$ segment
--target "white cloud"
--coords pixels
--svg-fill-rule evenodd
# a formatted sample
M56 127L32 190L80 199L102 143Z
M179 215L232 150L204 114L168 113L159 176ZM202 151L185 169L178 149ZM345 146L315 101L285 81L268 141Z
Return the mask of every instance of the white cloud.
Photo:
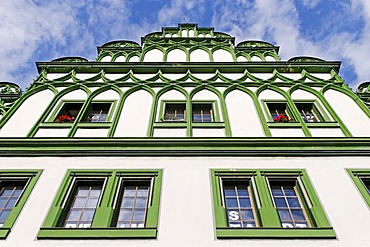
M305 6L309 8L313 8L316 7L319 2L321 2L321 0L302 0L302 2Z

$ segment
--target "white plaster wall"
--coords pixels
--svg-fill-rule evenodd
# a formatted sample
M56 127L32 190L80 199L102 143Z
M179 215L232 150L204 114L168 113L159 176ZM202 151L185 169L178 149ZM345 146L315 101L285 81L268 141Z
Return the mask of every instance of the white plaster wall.
M75 77L81 80L86 80L96 76L98 74L94 73L76 73Z
M186 53L182 50L178 49L177 49L170 51L167 55L167 62L186 62Z
M203 80L207 80L215 76L215 73L192 73L193 76L199 79Z
M67 137L70 130L70 128L40 128L35 135L35 137Z
M156 137L186 137L187 135L186 131L187 132L186 128L155 128L154 131L153 136Z
M312 137L344 137L344 135L341 129L339 128L309 128L310 133L311 131Z
M67 75L67 73L48 73L46 76L47 79L52 80L63 77Z
M161 118L163 113L164 112L160 112L160 105L162 101L171 100L175 100L184 101L184 103L186 103L186 99L185 95L184 95L180 92L176 90L170 90L159 97L158 102L156 117L156 121L160 121Z
M119 56L115 58L115 62L125 62L126 61L126 57L122 55L120 56Z
M130 58L129 61L130 62L139 62L140 60L141 59L137 56L134 56Z
M324 94L329 103L347 127L354 137L370 137L370 121L369 117L365 114L353 100L344 94L334 90L329 90Z
M246 57L242 56L238 56L237 59L238 62L247 62L248 60Z
M26 100L24 102L16 111L13 115L8 121L0 130L0 137L26 137L28 133L41 116L48 106L50 102L54 97L54 93L49 90L44 90L33 95Z
M225 129L223 128L194 128L194 126L192 130L193 134L193 137L224 137L226 136Z
M277 60L273 57L268 55L269 56L265 56L265 60L270 62L271 61L275 61Z
M259 94L259 99L262 100L281 100L279 99L285 100L285 99L281 94L276 92L277 91L273 91L271 90L267 89L263 91Z
M95 100L119 100L120 98L120 97L117 91L110 89L105 91L104 91L100 93L93 98L93 102Z
M112 59L112 57L108 55L106 56L105 56L99 61L104 62L110 62Z
M370 240L368 232L370 228L370 218L369 209L345 170L349 168L370 168L370 160L366 157L334 157L330 158L320 157L175 157L81 157L77 158L46 157L34 158L0 158L1 169L44 169L43 173L30 196L7 239L0 241L2 247L16 247L20 246L35 247L42 247L51 246L55 247L70 246L81 247L120 246L151 247L195 246L210 247L242 247L249 246L254 247L267 246L286 247L309 246L322 247L346 247L350 246L367 247ZM210 169L277 169L275 168L294 169L306 169L312 183L328 217L336 232L338 239L330 240L279 240L273 239L269 240L259 239L215 240L212 194L210 175ZM163 169L163 176L159 219L158 238L153 240L143 240L139 239L127 240L37 240L36 236L48 212L67 169Z
M47 118L47 120L57 111L61 110L57 108L63 100L79 100L84 101L87 99L87 95L86 92L80 89L78 89L73 91L72 91L62 96L59 100L54 106L52 110ZM94 91L92 90L94 89L90 88L91 91ZM50 100L51 102L51 99Z
M157 49L153 49L151 50L145 54L144 60L142 61L147 62L162 62L163 60L163 52Z
M283 127L285 128L270 128L270 130L272 137L305 137L305 135L301 128L289 128Z
M261 124L259 116L257 113L256 108L254 102L251 97L247 94L238 90L229 93L226 98L226 104L231 128L231 132L233 137L261 137L265 136Z
M263 60L258 56L252 56L251 59L251 61L259 62Z
M301 91L300 89L295 91L291 94L291 98L294 100L295 99L314 100L318 100L316 96L309 92L302 90Z
M192 51L190 54L190 62L210 62L210 58L208 53L205 51L201 49L199 49Z
M234 62L232 55L230 52L222 49L217 49L213 54L214 63L215 62Z
M280 73L281 75L290 79L294 80L298 80L302 78L302 74L300 73Z
M140 91L135 92L127 97L124 103L121 115L119 119L117 127L115 132L114 137L146 137L149 124L152 102L152 96L147 92L143 90L138 90Z
M116 80L123 77L127 75L128 74L114 74L106 73L105 76L107 79L112 80Z
M87 128L78 128L74 136L75 137L92 137L90 138L99 137L108 137L109 128L100 128L99 129L95 128L91 129Z
M266 80L272 78L273 76L273 74L271 73L251 73L251 75L258 78L262 80Z

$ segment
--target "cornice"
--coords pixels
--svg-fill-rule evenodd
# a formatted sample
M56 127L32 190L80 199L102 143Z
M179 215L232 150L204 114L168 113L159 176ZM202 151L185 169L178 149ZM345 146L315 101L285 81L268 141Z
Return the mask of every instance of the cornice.
M239 156L243 157L248 156L335 156L370 156L370 138L34 138L30 139L24 138L8 138L6 139L0 139L0 156L5 157L20 156L24 157L35 156L148 156Z

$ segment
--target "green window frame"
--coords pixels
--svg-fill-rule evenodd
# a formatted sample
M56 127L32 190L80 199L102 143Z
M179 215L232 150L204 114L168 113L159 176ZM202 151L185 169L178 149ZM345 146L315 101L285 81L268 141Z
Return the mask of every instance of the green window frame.
M204 100L195 100L188 104L184 101L169 100L165 100L160 102L160 113L159 118L160 122L167 122L177 124L188 122L189 118L193 124L201 124L205 125L220 122L220 118L217 101L208 100L202 101ZM195 120L193 110L195 106L199 111L199 115L201 119L200 121ZM206 106L210 113L209 112L210 117L205 117L201 110L202 106ZM178 111L180 114L180 118L176 116ZM177 112L175 108L177 106L178 110ZM172 108L174 109L169 109L169 107Z
M370 207L370 170L354 169L348 169L347 171L355 184L358 190L362 196L369 207Z
M305 170L246 170L242 169L234 170L220 170L211 170L211 173L216 230L216 235L218 239L233 238L336 238L335 232L329 222ZM295 186L296 195L299 199L301 207L305 214L305 219L292 228L285 228L287 223L284 223L273 191L273 187L276 183ZM249 193L244 192L240 194L249 200L244 206L238 206L238 210L244 210L246 216L242 216L230 219L242 221L244 217L246 224L242 227L231 227L228 222L229 218L239 214L236 212L228 212L226 192L228 196L232 195L223 188L225 180L228 186L233 181L237 183L237 186L242 185L248 188ZM252 219L252 211L254 216L254 222L247 222L248 218ZM308 224L306 228L299 228L303 224ZM234 198L235 204L242 205L238 202ZM230 205L234 204L231 201Z
M321 126L333 122L328 115L324 109L317 100L294 100L292 107L287 100L262 100L262 105L264 109L267 119L268 123L292 123L290 124L298 123L301 121L307 125L317 125ZM282 117L278 117L279 114Z
M84 125L89 124L106 123L111 121L112 117L117 101L96 100L91 102L87 105L86 105L85 101L79 100L62 100L57 106L50 117L47 122L50 123L57 123L57 125L53 124L53 126L59 126L60 124L65 125L72 125L76 120L78 124L82 124ZM105 109L103 109L100 115L104 115L98 119L93 120L94 116L99 114L93 111L93 107L99 105L105 105ZM68 112L68 106L70 106L73 108L78 108L79 105L80 107L77 113ZM66 117L61 117L62 116L68 116Z
M69 170L62 183L45 221L38 234L37 239L100 239L141 238L157 238L157 233L160 197L162 174L162 170ZM142 216L144 208L137 209L135 205L131 211L132 219L128 224L132 224L128 227L122 223L121 228L117 225L117 221L120 216L121 209L125 210L126 205L121 207L123 201L123 197L122 193L126 193L127 186L138 188L144 184L149 187L145 210L145 223L141 222L138 224L134 222L137 211L140 211ZM89 208L83 208L79 211L88 210L94 215L89 218L90 222L83 222L81 226L77 226L73 228L67 228L74 224L69 216L71 209L72 201L75 202L77 197L76 190L81 187L77 186L95 186L95 191L98 185L100 192L99 197L94 198L93 206ZM82 212L79 217L84 219L84 213ZM64 225L68 217L68 226ZM131 201L139 199L135 198L129 198ZM143 193L136 189L137 193Z
M0 228L0 239L6 239L9 234L19 215L31 193L36 183L42 172L41 170L0 170L0 175L1 203L1 207L0 214L3 214L6 209L7 218L0 217L6 220L1 223L3 224ZM19 185L23 188L19 192L19 186L17 190L13 190L12 194L8 195L5 199L3 192L5 192L4 188L5 186L10 187L10 186ZM15 200L10 207L9 205L9 200ZM15 192L17 194L15 197ZM4 205L8 204L8 206Z

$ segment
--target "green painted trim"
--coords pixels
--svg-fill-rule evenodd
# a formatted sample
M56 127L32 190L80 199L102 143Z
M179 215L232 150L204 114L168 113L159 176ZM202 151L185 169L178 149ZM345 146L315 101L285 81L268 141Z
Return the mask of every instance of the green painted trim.
M331 228L304 228L306 229L300 228L285 229L277 228L256 228L240 229L220 228L216 228L216 234L218 239L222 239L239 238L237 239L246 238L261 238L265 239L269 238L280 239L302 239L300 238L307 239L335 239L336 237L335 231Z
M318 100L315 101L315 105L320 109L318 109L323 115L326 122L326 116L329 122L330 121L331 121L325 110L320 106L319 101L323 104L326 110L327 110L334 120L334 121L338 123L341 129L345 136L350 137L352 137L352 135L344 123L339 117L336 113L335 111L328 102L324 96L324 91L323 91L326 86L325 85L321 91L321 93L314 89L309 87L309 86L302 84L297 84L289 90L289 94L292 95L292 93L296 90L300 89L304 91L306 91L312 94L317 97ZM310 73L309 75L306 71L301 72L306 76L304 77L310 77ZM311 78L315 81L317 80L313 78Z
M232 169L210 169L211 176L214 213L216 228L216 234L217 238L336 238L335 233L329 222L325 213L305 170L277 169L260 170ZM254 203L257 216L256 221L260 220L260 226L255 228L233 228L227 227L226 210L222 205L221 192L221 188L219 176L229 176L227 175L249 176L253 177L255 182L255 187L252 186L252 190L258 195L258 199L253 195L254 200L259 200L259 207L257 207L258 203ZM299 188L299 190L305 190L312 205L311 209L307 206L306 199L301 193L301 198L304 203L304 208L308 215L310 215L309 219L312 227L306 228L282 228L278 214L274 205L267 179L268 176L292 177L290 176L300 177L304 188Z
M81 169L77 170L69 170L64 178L47 216L37 236L38 239L60 239L97 238L101 239L108 238L156 238L157 234L161 188L162 174L162 170L86 170ZM127 229L111 227L113 218L114 210L113 206L116 195L119 191L118 181L120 176L149 176L153 178L153 188L151 188L151 205L148 205L145 228L131 228ZM65 228L59 227L59 222L65 210L63 203L69 196L70 189L73 185L74 177L89 177L91 176L106 179L106 182L102 192L100 204L95 213L91 228L79 229Z
M57 103L61 101L63 96L73 91L77 90L81 90L85 92L87 96L90 94L90 90L84 85L72 85L74 86L70 86L63 90L57 93L46 109L39 119L34 125L29 132L27 136L28 137L34 137L38 131L39 127L42 123L46 122L47 117L51 114L53 109L55 109L54 111L61 109L59 108L55 108ZM84 107L84 105L83 105L80 111L79 115L75 120L71 128L77 124L78 120L81 116L82 111Z
M358 190L369 207L370 207L370 195L365 186L361 180L360 176L370 176L370 170L360 169L347 169L348 174L349 174L352 179Z
M18 200L17 204L13 207L11 211L3 225L0 229L0 239L5 239L8 235L10 232L26 202L30 195L40 176L41 176L42 170L0 170L0 175L6 177L18 176L27 177L29 178L29 180L25 187L21 196Z
M32 138L0 138L0 155L4 157L29 156L101 156L144 156L208 156L269 156L366 156L370 156L370 138L348 138L344 137L330 138L321 137L319 138L303 138L299 137L291 138L268 138L264 137L254 138L191 138L187 137L181 138L158 138Z
M54 228L41 228L37 236L37 239L115 239L136 238L155 239L157 236L157 228L138 228L134 229L130 228L125 229L119 228L97 228L83 229L75 228L77 229Z

